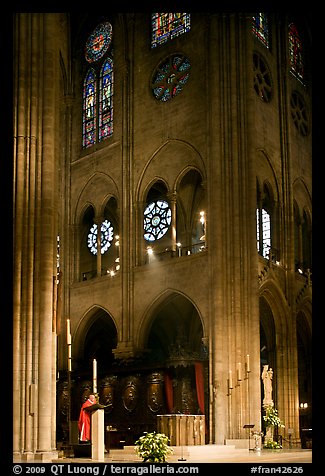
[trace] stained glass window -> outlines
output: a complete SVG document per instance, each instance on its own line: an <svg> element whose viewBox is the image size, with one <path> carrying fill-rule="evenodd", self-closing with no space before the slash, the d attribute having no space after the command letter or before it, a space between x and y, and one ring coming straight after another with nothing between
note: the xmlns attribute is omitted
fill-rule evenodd
<svg viewBox="0 0 325 476"><path fill-rule="evenodd" d="M100 87L99 92L100 96L99 105L99 142L112 134L113 130L113 67L112 60L107 59L104 63L101 70L100 79Z"/></svg>
<svg viewBox="0 0 325 476"><path fill-rule="evenodd" d="M85 58L88 63L92 63L92 67L88 71L84 82L83 93L83 147L87 148L111 136L113 132L113 87L114 83L113 72L113 64L111 43L112 41L112 25L108 22L103 22L97 26L88 38L85 47Z"/></svg>
<svg viewBox="0 0 325 476"><path fill-rule="evenodd" d="M144 212L144 238L148 241L153 241L158 240L164 236L167 232L171 223L171 210L167 201L163 200L156 200L158 201L151 202L146 208Z"/></svg>
<svg viewBox="0 0 325 476"><path fill-rule="evenodd" d="M190 29L190 13L152 13L152 33L151 46L155 47L164 43L176 37L189 31Z"/></svg>
<svg viewBox="0 0 325 476"><path fill-rule="evenodd" d="M269 35L268 16L264 13L257 13L256 15L252 17L252 30L256 37L268 48L269 48Z"/></svg>
<svg viewBox="0 0 325 476"><path fill-rule="evenodd" d="M103 23L99 24L88 38L85 48L85 57L87 61L91 63L97 61L103 57L106 53L111 43L112 37L112 26L108 21Z"/></svg>
<svg viewBox="0 0 325 476"><path fill-rule="evenodd" d="M179 54L172 54L158 66L154 73L151 85L155 98L164 102L165 102L179 94L189 79L191 66L188 58Z"/></svg>
<svg viewBox="0 0 325 476"><path fill-rule="evenodd" d="M96 75L94 70L90 69L88 72L84 82L83 95L83 143L84 147L88 147L92 145L96 142L96 96L97 98L96 89Z"/></svg>
<svg viewBox="0 0 325 476"><path fill-rule="evenodd" d="M101 254L104 254L109 248L113 239L114 234L113 233L113 227L109 221L106 220L101 223ZM90 229L88 235L88 248L92 254L97 255L97 233L98 227L95 223Z"/></svg>
<svg viewBox="0 0 325 476"><path fill-rule="evenodd" d="M289 46L289 54L290 70L298 79L303 80L304 78L304 70L303 51L302 42L299 35L297 27L293 22L289 26L288 36Z"/></svg>

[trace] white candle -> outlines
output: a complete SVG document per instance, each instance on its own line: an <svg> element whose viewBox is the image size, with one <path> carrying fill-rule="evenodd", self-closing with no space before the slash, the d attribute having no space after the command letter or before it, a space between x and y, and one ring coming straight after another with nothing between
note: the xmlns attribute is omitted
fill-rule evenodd
<svg viewBox="0 0 325 476"><path fill-rule="evenodd" d="M71 345L71 336L70 323L70 319L67 319L67 344L70 345Z"/></svg>
<svg viewBox="0 0 325 476"><path fill-rule="evenodd" d="M97 393L97 363L96 359L93 359L93 392L96 393Z"/></svg>
<svg viewBox="0 0 325 476"><path fill-rule="evenodd" d="M240 361L237 365L237 380L240 381L242 380L241 365Z"/></svg>
<svg viewBox="0 0 325 476"><path fill-rule="evenodd" d="M68 348L68 371L70 371L71 373L72 367L72 360L71 349L71 345L69 345Z"/></svg>
<svg viewBox="0 0 325 476"><path fill-rule="evenodd" d="M229 370L229 389L232 389L233 387L232 376L232 372L233 371Z"/></svg>
<svg viewBox="0 0 325 476"><path fill-rule="evenodd" d="M246 359L246 372L250 372L250 358L249 354L247 354Z"/></svg>

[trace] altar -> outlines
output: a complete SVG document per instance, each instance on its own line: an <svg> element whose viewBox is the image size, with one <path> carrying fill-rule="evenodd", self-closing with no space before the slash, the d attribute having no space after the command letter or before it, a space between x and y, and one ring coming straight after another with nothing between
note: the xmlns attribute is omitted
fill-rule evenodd
<svg viewBox="0 0 325 476"><path fill-rule="evenodd" d="M205 445L205 415L173 414L165 414L163 415L157 415L157 430L159 433L163 433L169 437L170 441L170 446Z"/></svg>

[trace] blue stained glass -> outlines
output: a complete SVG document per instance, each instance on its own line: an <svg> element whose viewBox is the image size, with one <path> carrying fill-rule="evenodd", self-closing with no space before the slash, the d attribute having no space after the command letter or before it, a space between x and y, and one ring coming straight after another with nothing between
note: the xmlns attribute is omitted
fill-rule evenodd
<svg viewBox="0 0 325 476"><path fill-rule="evenodd" d="M103 22L97 26L89 37L86 43L85 50L85 57L88 62L93 62L97 61L103 57L108 50L112 40L112 25L108 22Z"/></svg>
<svg viewBox="0 0 325 476"><path fill-rule="evenodd" d="M190 31L190 13L153 13L151 21L152 28L151 45L153 47L160 45L168 41L168 40L183 34Z"/></svg>
<svg viewBox="0 0 325 476"><path fill-rule="evenodd" d="M88 72L84 82L83 95L83 146L88 147L95 143L96 139L95 135L96 129L95 125L96 109L96 76L94 70L90 69Z"/></svg>
<svg viewBox="0 0 325 476"><path fill-rule="evenodd" d="M190 75L190 69L191 67L189 59L179 54L175 54L170 56L159 65L153 75L152 86L153 93L156 99L160 100L165 102L179 94L188 80Z"/></svg>
<svg viewBox="0 0 325 476"><path fill-rule="evenodd" d="M113 63L111 59L107 59L102 67L100 79L101 82L100 87L100 93L99 116L99 141L100 141L113 134Z"/></svg>
<svg viewBox="0 0 325 476"><path fill-rule="evenodd" d="M264 13L257 13L256 15L252 17L252 30L256 37L268 48L269 48L269 35L268 16Z"/></svg>
<svg viewBox="0 0 325 476"><path fill-rule="evenodd" d="M89 36L85 46L85 59L89 62L94 63L104 58L98 65L94 66L88 71L84 82L83 93L83 138L82 140L83 148L89 147L111 136L113 132L113 87L114 83L113 60L107 57L108 53L112 56L111 44L112 38L112 25L108 22L103 22L96 27L91 35Z"/></svg>

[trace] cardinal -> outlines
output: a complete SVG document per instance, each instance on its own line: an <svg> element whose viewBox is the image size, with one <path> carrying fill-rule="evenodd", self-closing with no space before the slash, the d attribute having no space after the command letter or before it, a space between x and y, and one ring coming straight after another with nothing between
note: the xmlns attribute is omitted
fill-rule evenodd
<svg viewBox="0 0 325 476"><path fill-rule="evenodd" d="M91 412L87 411L87 407L89 407L95 404L96 404L96 399L95 395L91 394L81 407L80 416L79 414L78 428L80 437L80 441L86 442L91 440Z"/></svg>

